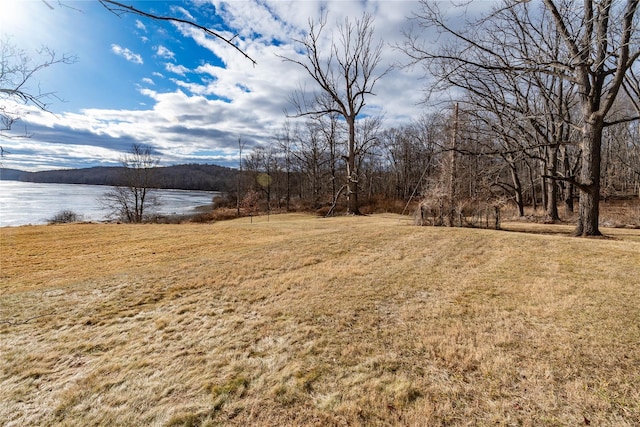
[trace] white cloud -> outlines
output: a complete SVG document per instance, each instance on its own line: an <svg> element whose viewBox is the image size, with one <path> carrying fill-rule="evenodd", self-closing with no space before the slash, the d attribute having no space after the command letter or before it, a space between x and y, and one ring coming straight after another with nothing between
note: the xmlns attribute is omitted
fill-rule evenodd
<svg viewBox="0 0 640 427"><path fill-rule="evenodd" d="M194 83L186 82L181 81L177 79L171 79L176 85L182 88L186 89L191 93L197 95L204 95L208 94L206 86Z"/></svg>
<svg viewBox="0 0 640 427"><path fill-rule="evenodd" d="M147 84L150 85L155 85L155 82L150 78L144 78L143 77L142 82Z"/></svg>
<svg viewBox="0 0 640 427"><path fill-rule="evenodd" d="M411 1L383 1L375 2L341 1L261 1L213 2L228 23L240 33L239 46L258 62L254 68L242 55L220 41L206 36L199 31L185 27L180 28L185 36L190 37L222 59L224 66L215 66L209 63L203 64L193 71L212 77L207 93L222 94L230 99L236 108L262 109L262 115L283 122L283 108L291 109L288 99L293 92L302 86L314 91L317 86L300 66L281 60L279 56L302 59L293 40L301 38L308 33L309 17L317 20L325 10L327 18L323 42L324 52L329 52L337 26L343 24L346 16L352 21L361 17L364 12L369 12L374 16L375 37L383 42L382 60L378 71L382 72L390 66L404 60L403 54L392 47L392 43L402 39L402 28L416 3ZM378 114L381 110L392 125L399 125L419 116L418 105L422 99L420 70L393 69L378 83L374 90L376 94L367 100L369 114Z"/></svg>
<svg viewBox="0 0 640 427"><path fill-rule="evenodd" d="M133 52L129 48L124 48L116 44L112 44L111 49L113 53L126 59L127 61L138 64L143 64L142 56Z"/></svg>
<svg viewBox="0 0 640 427"><path fill-rule="evenodd" d="M195 19L191 13L184 8L179 6L171 6L171 11L174 13L182 15L184 18L193 21L195 21Z"/></svg>
<svg viewBox="0 0 640 427"><path fill-rule="evenodd" d="M137 29L139 29L146 32L147 30L145 25L138 19L136 19L136 23L135 24Z"/></svg>
<svg viewBox="0 0 640 427"><path fill-rule="evenodd" d="M155 48L156 52L156 55L162 58L174 60L175 58L175 53L170 50L166 47L162 45L160 45Z"/></svg>
<svg viewBox="0 0 640 427"><path fill-rule="evenodd" d="M186 73L190 71L189 69L182 65L177 65L170 63L165 63L165 70L169 72L184 76Z"/></svg>
<svg viewBox="0 0 640 427"><path fill-rule="evenodd" d="M240 136L251 144L270 138L274 130L264 124L270 124L261 117L259 111L247 110L240 112L230 107L228 102L208 99L200 95L188 95L180 90L167 93L144 88L139 91L152 100L153 108L140 110L86 109L78 113L49 114L32 107L26 107L25 115L29 121L29 130L34 135L24 143L14 139L6 148L14 154L6 158L5 166L20 168L16 162L26 165L26 158L42 155L42 160L36 165L33 161L29 163L31 169L51 169L65 166L54 162L63 159L66 165L86 165L90 159L101 158L100 163L116 165L122 154L128 150L133 142L149 145L161 152L162 161L166 164L186 163L208 161L222 163L228 158L231 166L237 159L237 141ZM247 130L247 123L261 123L261 129ZM209 153L202 158L204 152Z"/></svg>

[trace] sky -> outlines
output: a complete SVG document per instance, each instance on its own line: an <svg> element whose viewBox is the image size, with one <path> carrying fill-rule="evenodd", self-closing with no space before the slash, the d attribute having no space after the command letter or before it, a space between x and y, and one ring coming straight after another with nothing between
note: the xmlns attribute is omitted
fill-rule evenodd
<svg viewBox="0 0 640 427"><path fill-rule="evenodd" d="M353 21L367 11L374 17L375 39L383 41L381 71L392 65L406 62L406 56L392 45L402 42L408 19L418 6L417 1L391 0L263 0L123 1L142 10L189 19L229 37L237 35L233 41L255 61L255 65L236 50L196 29L133 15L116 16L95 0L11 0L3 3L0 15L0 36L27 53L35 63L42 57L37 53L43 46L76 59L73 64L57 64L40 71L30 83L28 90L56 93L47 99L48 112L29 106L20 106L23 117L1 141L3 151L2 166L30 171L99 166L116 166L134 143L151 147L162 165L205 163L237 167L239 138L245 145L245 150L272 143L287 119L284 111L294 111L289 97L298 89L314 90L314 84L299 66L282 60L282 56L301 60L300 46L295 42L309 32L309 20L317 21L325 12L327 16L327 38L348 18ZM378 82L363 115L382 115L384 127L401 126L417 119L425 111L423 89L425 82L421 68L396 67Z"/></svg>

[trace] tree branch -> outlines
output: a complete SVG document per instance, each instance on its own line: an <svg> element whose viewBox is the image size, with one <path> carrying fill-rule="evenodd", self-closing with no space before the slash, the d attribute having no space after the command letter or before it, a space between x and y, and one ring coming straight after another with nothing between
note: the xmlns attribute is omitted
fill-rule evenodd
<svg viewBox="0 0 640 427"><path fill-rule="evenodd" d="M256 66L257 62L249 56L246 52L232 42L237 36L237 34L229 39L214 31L191 20L167 16L153 14L119 2L111 0L98 0L106 9L118 16L129 13L155 20L185 24L201 30L206 34L221 40L242 54L245 58L249 60Z"/></svg>
<svg viewBox="0 0 640 427"><path fill-rule="evenodd" d="M576 178L572 176L566 177L559 176L545 175L541 175L541 178L552 179L550 180L568 182L573 185L579 189L583 191L589 191L589 187L588 186L581 183L575 179Z"/></svg>

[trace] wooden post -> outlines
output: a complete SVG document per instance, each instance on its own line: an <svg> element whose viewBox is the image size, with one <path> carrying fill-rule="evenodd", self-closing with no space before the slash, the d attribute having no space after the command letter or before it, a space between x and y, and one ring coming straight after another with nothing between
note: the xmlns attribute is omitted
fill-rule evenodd
<svg viewBox="0 0 640 427"><path fill-rule="evenodd" d="M241 189L242 167L242 152L244 145L242 142L241 138L238 139L239 153L239 169L237 177L237 217L240 217L240 206L241 202L240 195Z"/></svg>

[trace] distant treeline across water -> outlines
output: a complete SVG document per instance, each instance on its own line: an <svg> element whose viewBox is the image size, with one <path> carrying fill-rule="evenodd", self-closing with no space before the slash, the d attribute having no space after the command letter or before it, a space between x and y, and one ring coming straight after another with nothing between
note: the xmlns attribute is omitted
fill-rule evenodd
<svg viewBox="0 0 640 427"><path fill-rule="evenodd" d="M188 164L155 168L155 188L227 192L235 188L237 176L237 170L216 165L196 164ZM125 184L122 181L122 167L93 167L91 168L30 172L13 169L0 168L0 180L20 181L25 182L71 184L106 185L116 186Z"/></svg>

